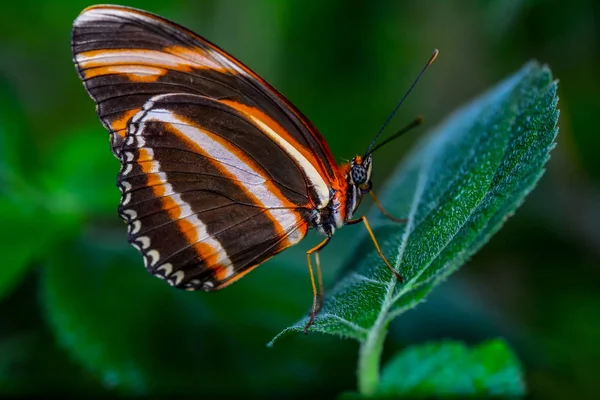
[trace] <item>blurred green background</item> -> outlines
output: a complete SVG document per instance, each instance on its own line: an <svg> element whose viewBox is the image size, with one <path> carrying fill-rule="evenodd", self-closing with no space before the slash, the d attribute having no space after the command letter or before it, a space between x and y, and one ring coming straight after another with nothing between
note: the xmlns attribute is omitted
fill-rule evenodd
<svg viewBox="0 0 600 400"><path fill-rule="evenodd" d="M392 123L389 133L420 113L426 117L426 126L378 152L375 162L374 183L376 191L422 132L442 120L451 111L534 58L549 65L559 82L560 132L546 175L518 212L481 252L430 296L428 301L394 322L385 348L384 360L408 344L449 337L471 343L494 337L505 336L523 362L529 391L536 398L581 398L597 396L600 356L600 290L600 138L595 118L600 110L600 4L592 0L551 1L517 0L471 1L211 0L194 1L132 0L125 5L144 8L188 27L227 50L278 88L311 119L327 139L339 162L362 152L435 47L441 49L439 57ZM127 244L125 227L115 212L120 196L114 182L119 166L109 149L108 138L73 67L69 40L72 21L90 1L21 0L4 4L0 18L0 254L0 394L168 394L333 395L355 388L356 343L316 334L288 338L269 350L264 343L308 311L312 296L303 254L318 239L314 234L224 291L209 294L176 291L145 272L140 255ZM331 286L357 227L347 227L339 232L321 257L326 283Z"/></svg>

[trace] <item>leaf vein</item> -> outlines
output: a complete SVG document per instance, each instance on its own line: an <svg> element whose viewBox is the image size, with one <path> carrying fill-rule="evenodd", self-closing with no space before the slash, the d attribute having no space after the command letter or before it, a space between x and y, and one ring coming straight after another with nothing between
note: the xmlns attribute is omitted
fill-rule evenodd
<svg viewBox="0 0 600 400"><path fill-rule="evenodd" d="M345 324L349 327L355 330L363 333L367 333L367 329L360 326L336 314L327 313L323 313L318 316L318 319L325 319L329 317Z"/></svg>
<svg viewBox="0 0 600 400"><path fill-rule="evenodd" d="M354 280L363 281L379 285L386 285L386 282L379 281L368 277L364 275L357 272L353 272L355 273L352 273L352 277Z"/></svg>

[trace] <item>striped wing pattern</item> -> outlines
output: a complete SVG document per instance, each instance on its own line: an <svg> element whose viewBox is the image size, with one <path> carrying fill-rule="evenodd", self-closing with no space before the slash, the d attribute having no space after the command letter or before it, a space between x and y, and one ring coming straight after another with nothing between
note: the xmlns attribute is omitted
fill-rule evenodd
<svg viewBox="0 0 600 400"><path fill-rule="evenodd" d="M171 94L153 97L132 120L122 150L123 166L118 183L123 196L119 212L129 223L129 238L131 243L143 253L147 268L153 273L170 280L173 285L209 290L220 287L282 250L300 241L306 233L311 209L299 205L308 203L306 190L287 186L283 182L303 182L300 169L286 157L284 151L243 117L225 105L205 97L187 94ZM269 155L268 162L259 164L255 161Z"/></svg>
<svg viewBox="0 0 600 400"><path fill-rule="evenodd" d="M336 163L325 141L311 123L275 89L238 61L209 42L181 26L144 11L118 6L93 6L83 11L75 21L72 34L72 46L74 62L87 90L97 104L98 115L111 134L111 143L114 154L118 157L121 145L127 133L127 123L153 95L175 93L188 93L201 95L222 101L278 132L285 132L290 141L315 168L323 181L337 181ZM329 199L326 186L320 184L314 197L318 207Z"/></svg>
<svg viewBox="0 0 600 400"><path fill-rule="evenodd" d="M83 11L73 24L72 45L74 62L87 90L96 103L99 117L111 134L111 149L122 165L117 184L123 195L118 212L128 224L129 240L143 255L147 269L175 286L187 289L214 290L232 283L256 266L304 237L316 210L323 208L330 201L330 189L342 181L330 151L320 134L283 96L246 67L215 46L182 27L143 11L117 6L94 6Z"/></svg>

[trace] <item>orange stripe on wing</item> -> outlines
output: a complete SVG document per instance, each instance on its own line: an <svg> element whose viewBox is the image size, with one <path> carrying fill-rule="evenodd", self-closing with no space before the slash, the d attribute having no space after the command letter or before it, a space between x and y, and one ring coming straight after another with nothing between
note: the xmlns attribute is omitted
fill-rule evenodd
<svg viewBox="0 0 600 400"><path fill-rule="evenodd" d="M169 46L162 49L166 52L186 61L178 65L182 67L182 72L192 72L192 68L215 70L224 73L236 74L237 70L230 69L210 57L210 53L198 47L192 48L181 46ZM188 68L184 70L183 68Z"/></svg>
<svg viewBox="0 0 600 400"><path fill-rule="evenodd" d="M297 140L277 122L270 117L261 110L232 100L222 99L221 102L235 109L243 115L251 116L262 122L270 128L287 142L291 144L295 148L316 168L320 168L320 162L310 150L299 144ZM328 179L327 174L322 170L323 179Z"/></svg>
<svg viewBox="0 0 600 400"><path fill-rule="evenodd" d="M152 163L153 157L147 149L139 148L138 162L143 172L148 174L147 186L150 186L154 195L160 198L161 203L163 210L167 212L170 218L175 221L179 231L190 245L192 245L196 253L208 268L215 270L215 274L219 274L224 280L232 271L231 265L224 265L220 263L222 254L220 249L205 242L199 240L197 227L185 217L182 218L182 207L171 196L165 195L168 183L163 181L158 174L151 172L153 168ZM159 183L165 183L163 186Z"/></svg>
<svg viewBox="0 0 600 400"><path fill-rule="evenodd" d="M159 174L153 173L148 173L147 176L147 186L150 187L157 186L164 182L164 181L160 176Z"/></svg>
<svg viewBox="0 0 600 400"><path fill-rule="evenodd" d="M122 74L135 81L146 82L152 82L165 75L168 69L192 74L195 69L214 70L224 73L237 74L236 70L230 69L213 59L208 52L198 47L192 48L176 45L165 47L161 50L135 49L105 49L84 51L76 55L76 61L84 73L85 79L110 74Z"/></svg>
<svg viewBox="0 0 600 400"><path fill-rule="evenodd" d="M270 257L260 263L247 268L247 269L243 271L236 274L230 279L217 285L214 289L215 290L219 290L224 288L228 286L237 281L253 270L260 265L265 262L272 257ZM220 282L223 279L219 279Z"/></svg>
<svg viewBox="0 0 600 400"><path fill-rule="evenodd" d="M120 75L126 77L133 82L156 82L159 78L167 73L166 69L158 67L141 65L111 65L107 66L102 66L83 69L83 75L85 79L89 79L100 76L113 75Z"/></svg>
<svg viewBox="0 0 600 400"><path fill-rule="evenodd" d="M126 135L127 124L131 118L141 110L141 108L136 108L131 110L125 111L121 113L115 118L111 120L110 124L112 131L116 133L124 139Z"/></svg>
<svg viewBox="0 0 600 400"><path fill-rule="evenodd" d="M335 180L334 177L329 177L326 171L322 168L322 164L316 156L310 150L303 146L278 123L258 108L253 107L231 100L221 99L220 102L229 106L240 113L256 127L268 136L286 152L302 169L310 181L317 193L319 198L319 202L316 206L320 208L324 207L329 201L329 188Z"/></svg>
<svg viewBox="0 0 600 400"><path fill-rule="evenodd" d="M271 221L275 230L275 234L279 237L285 237L288 226L282 226L281 222L276 216L277 212L286 213L288 219L292 214L295 222L290 225L298 225L302 223L300 215L293 210L302 205L298 205L290 202L281 192L273 182L255 162L239 149L223 138L208 131L199 129L190 121L186 121L184 117L178 115L175 118L183 124L183 128L191 128L192 134L201 135L200 140L195 140L188 136L189 132L183 132L179 127L172 123L166 124L168 130L176 136L190 148L196 152L205 156L209 159L215 168L224 176L233 181L240 182L234 173L229 170L226 165L214 159L214 154L210 154L203 146L202 135L219 146L224 149L242 162L245 170L250 170L255 174L262 177L265 181L261 186L267 190L272 199L279 203L277 209L270 209L265 203L268 199L258 197L255 191L253 192L241 182L239 186L240 190L251 199L256 206L268 209L267 215ZM295 244L295 242L288 244L290 245ZM252 185L256 187L259 185Z"/></svg>
<svg viewBox="0 0 600 400"><path fill-rule="evenodd" d="M260 265L261 265L273 257L280 252L291 246L289 245L285 246L280 246L277 251L267 258L259 263L249 267L243 271L236 274L229 279L217 285L213 290L218 290L226 287L232 284L240 279ZM302 224L296 229L300 230L300 233L303 237L306 233L308 228L308 224Z"/></svg>

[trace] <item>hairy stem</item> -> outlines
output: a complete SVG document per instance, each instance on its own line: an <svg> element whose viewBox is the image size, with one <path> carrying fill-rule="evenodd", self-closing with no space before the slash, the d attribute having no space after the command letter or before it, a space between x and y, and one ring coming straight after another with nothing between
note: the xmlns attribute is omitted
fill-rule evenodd
<svg viewBox="0 0 600 400"><path fill-rule="evenodd" d="M380 373L380 364L384 341L387 334L387 326L381 326L379 330L375 330L371 331L366 341L362 343L360 347L357 373L358 377L358 389L361 394L368 396L375 394L379 385Z"/></svg>

